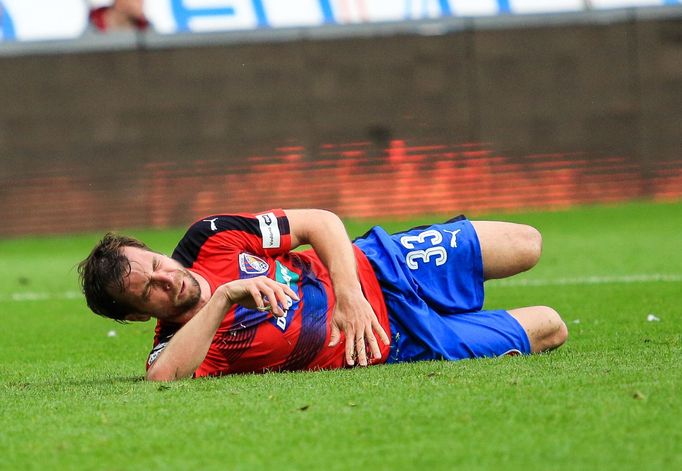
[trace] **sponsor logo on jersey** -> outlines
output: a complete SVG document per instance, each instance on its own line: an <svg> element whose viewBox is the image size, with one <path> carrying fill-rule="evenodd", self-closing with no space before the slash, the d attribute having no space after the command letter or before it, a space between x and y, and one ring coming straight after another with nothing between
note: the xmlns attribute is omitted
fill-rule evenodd
<svg viewBox="0 0 682 471"><path fill-rule="evenodd" d="M273 316L272 321L274 321L274 325L275 325L283 331L285 331L288 326L291 319L289 316L289 311L294 304L292 298L286 296L287 303L286 306L282 306L285 313L281 316Z"/></svg>
<svg viewBox="0 0 682 471"><path fill-rule="evenodd" d="M284 265L277 261L275 271L275 277L276 281L287 285L299 296L298 282L300 278L298 274L290 270ZM283 306L285 313L283 316L279 317L273 316L270 320L270 322L284 332L289 325L293 317L293 314L297 308L299 303L298 301L295 302L287 295L287 306Z"/></svg>
<svg viewBox="0 0 682 471"><path fill-rule="evenodd" d="M263 244L263 248L276 248L280 247L280 233L277 219L273 212L255 216L258 218Z"/></svg>
<svg viewBox="0 0 682 471"><path fill-rule="evenodd" d="M260 275L265 273L268 271L269 267L268 263L260 258L250 254L246 253L240 253L239 258L239 264L241 272L247 275Z"/></svg>

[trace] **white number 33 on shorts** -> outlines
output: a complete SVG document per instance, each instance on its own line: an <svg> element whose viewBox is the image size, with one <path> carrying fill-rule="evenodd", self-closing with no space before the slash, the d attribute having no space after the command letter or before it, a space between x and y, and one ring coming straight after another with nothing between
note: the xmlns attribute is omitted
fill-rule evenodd
<svg viewBox="0 0 682 471"><path fill-rule="evenodd" d="M438 266L443 265L447 260L447 253L444 247L439 245L443 239L442 234L436 230L431 229L422 232L416 235L406 235L400 238L401 244L407 249L413 249L406 254L405 259L408 267L412 270L417 270L419 267L419 262L428 263L432 261ZM417 249L415 244L425 246L429 242L429 247Z"/></svg>

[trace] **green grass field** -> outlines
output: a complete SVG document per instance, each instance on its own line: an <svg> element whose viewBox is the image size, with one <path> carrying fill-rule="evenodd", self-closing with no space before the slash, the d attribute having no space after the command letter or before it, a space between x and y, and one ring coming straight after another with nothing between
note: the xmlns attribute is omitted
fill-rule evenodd
<svg viewBox="0 0 682 471"><path fill-rule="evenodd" d="M486 308L500 308L544 304L556 307L568 324L571 339L560 351L536 356L450 362L427 362L338 371L249 375L163 384L141 382L153 324L121 325L91 315L78 294L74 267L101 234L0 241L0 308L2 324L0 347L0 469L306 469L673 470L682 468L682 204L636 204L614 207L597 207L558 212L507 215L500 218L533 224L544 233L544 258L532 272L504 281L488 283ZM182 230L168 231L130 231L160 250L170 251ZM348 227L357 236L370 224L353 222ZM424 220L384 224L392 229L407 227ZM661 320L647 321L650 314Z"/></svg>

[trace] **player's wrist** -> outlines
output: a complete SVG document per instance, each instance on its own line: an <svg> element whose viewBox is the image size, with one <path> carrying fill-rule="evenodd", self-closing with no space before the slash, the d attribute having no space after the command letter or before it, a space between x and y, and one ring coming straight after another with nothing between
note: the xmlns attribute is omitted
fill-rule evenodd
<svg viewBox="0 0 682 471"><path fill-rule="evenodd" d="M220 285L213 294L213 298L215 298L226 307L233 305L236 302L233 298L234 294L232 292L229 288L228 284Z"/></svg>
<svg viewBox="0 0 682 471"><path fill-rule="evenodd" d="M337 302L354 301L361 297L364 297L360 284L358 283L350 285L344 285L337 288L337 287L334 288L334 292Z"/></svg>

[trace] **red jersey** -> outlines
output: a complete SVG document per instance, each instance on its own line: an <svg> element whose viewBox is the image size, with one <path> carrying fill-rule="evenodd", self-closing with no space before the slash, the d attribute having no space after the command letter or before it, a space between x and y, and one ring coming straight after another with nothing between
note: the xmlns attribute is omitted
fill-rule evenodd
<svg viewBox="0 0 682 471"><path fill-rule="evenodd" d="M176 247L171 257L190 270L204 277L208 282L212 293L222 284L237 279L265 276L288 285L299 297L288 310L285 317L276 317L269 313L234 305L226 314L212 341L206 357L195 373L196 377L248 372L341 368L345 366L345 338L336 347L329 347L335 299L330 275L313 249L292 253L289 222L283 210L279 209L259 214L218 215L207 217L193 224ZM371 265L362 251L354 246L355 255L362 289L385 331L390 332L388 316L381 290ZM155 332L154 345L147 362L147 369L182 325L158 321ZM389 347L379 341L383 363L388 355Z"/></svg>

